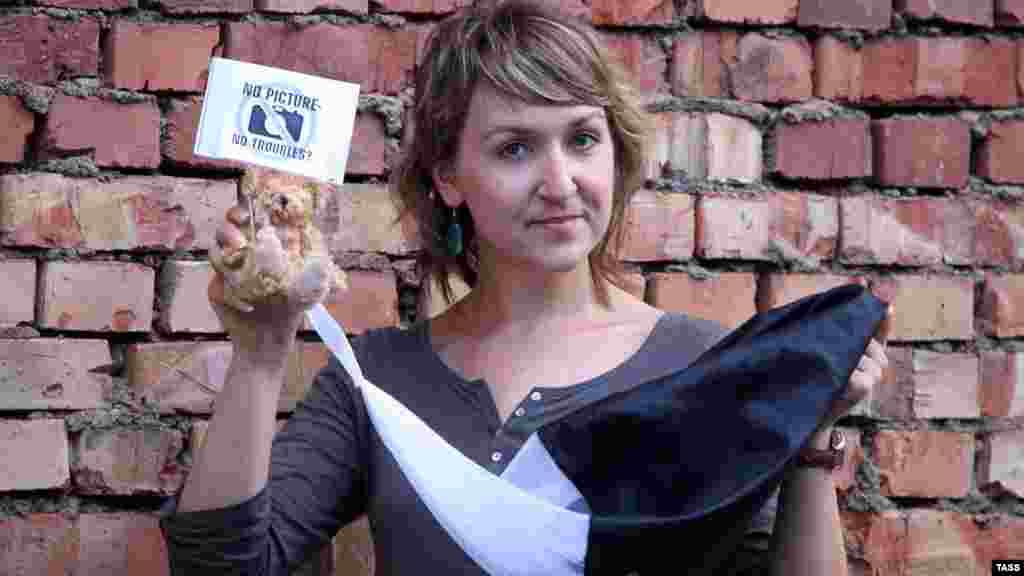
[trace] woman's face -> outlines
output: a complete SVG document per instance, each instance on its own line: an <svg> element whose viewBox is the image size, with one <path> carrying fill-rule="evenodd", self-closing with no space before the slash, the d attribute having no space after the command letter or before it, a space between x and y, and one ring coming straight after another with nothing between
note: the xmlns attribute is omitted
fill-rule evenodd
<svg viewBox="0 0 1024 576"><path fill-rule="evenodd" d="M533 105L502 95L484 81L475 89L461 137L453 170L435 174L438 188L450 206L466 203L472 215L483 261L496 264L523 265L550 271L568 271L586 262L586 258L606 233L610 220L615 182L614 149L609 124L602 108L590 106L555 106Z"/></svg>

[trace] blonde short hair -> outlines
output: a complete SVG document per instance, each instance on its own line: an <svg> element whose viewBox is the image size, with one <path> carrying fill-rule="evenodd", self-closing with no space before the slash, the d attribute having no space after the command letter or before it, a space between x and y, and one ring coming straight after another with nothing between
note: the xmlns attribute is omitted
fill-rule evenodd
<svg viewBox="0 0 1024 576"><path fill-rule="evenodd" d="M556 105L591 105L605 109L614 145L616 168L612 213L608 231L589 256L595 288L600 299L607 303L606 280L625 287L622 268L614 254L622 241L626 207L633 191L643 185L646 147L651 123L619 64L613 62L594 30L586 23L530 1L512 0L501 2L487 2L468 7L440 23L431 34L415 79L415 101L412 111L412 137L392 173L391 191L403 217L411 214L416 223L423 249L417 262L424 277L435 276L447 304L453 301L448 275L455 272L470 288L476 284L479 257L471 215L463 205L455 214L463 229L464 249L457 257L445 253L445 232L454 216L434 189L433 168L450 166L454 162L473 91L480 81L487 81L501 93L532 103Z"/></svg>

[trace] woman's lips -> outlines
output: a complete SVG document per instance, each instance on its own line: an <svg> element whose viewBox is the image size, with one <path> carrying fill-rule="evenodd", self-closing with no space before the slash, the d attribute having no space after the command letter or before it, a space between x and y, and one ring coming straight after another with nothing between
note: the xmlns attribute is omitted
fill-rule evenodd
<svg viewBox="0 0 1024 576"><path fill-rule="evenodd" d="M533 224L547 225L554 224L559 224L572 221L582 217L578 215L565 215L563 216L556 216L539 219L533 221Z"/></svg>

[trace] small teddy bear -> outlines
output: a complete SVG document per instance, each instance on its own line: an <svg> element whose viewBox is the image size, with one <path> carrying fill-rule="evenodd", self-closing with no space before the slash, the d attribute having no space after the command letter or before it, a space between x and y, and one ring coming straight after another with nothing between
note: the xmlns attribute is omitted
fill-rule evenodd
<svg viewBox="0 0 1024 576"><path fill-rule="evenodd" d="M320 302L335 287L345 289L347 285L345 274L332 262L321 233L314 224L313 216L320 204L320 185L303 177L272 170L251 167L246 169L240 184L240 205L233 209L242 211L236 214L239 227L229 232L235 236L217 244L210 251L210 262L225 278L224 302L242 311L252 310L253 305L278 297L306 308Z"/></svg>

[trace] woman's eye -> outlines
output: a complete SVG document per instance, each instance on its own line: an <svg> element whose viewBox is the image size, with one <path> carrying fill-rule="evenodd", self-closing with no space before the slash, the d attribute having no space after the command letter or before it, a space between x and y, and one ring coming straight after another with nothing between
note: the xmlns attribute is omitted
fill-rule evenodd
<svg viewBox="0 0 1024 576"><path fill-rule="evenodd" d="M528 147L523 142L510 142L500 147L499 154L504 158L515 160L523 158L528 151Z"/></svg>
<svg viewBox="0 0 1024 576"><path fill-rule="evenodd" d="M591 132L580 132L573 135L572 140L572 145L579 150L588 150L599 142L599 138Z"/></svg>

